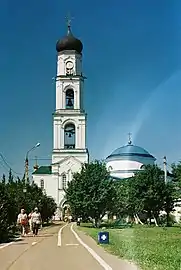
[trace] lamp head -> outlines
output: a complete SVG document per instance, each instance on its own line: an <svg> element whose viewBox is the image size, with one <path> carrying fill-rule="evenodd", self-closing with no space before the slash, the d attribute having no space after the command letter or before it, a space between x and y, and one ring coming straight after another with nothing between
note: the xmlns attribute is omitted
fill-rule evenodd
<svg viewBox="0 0 181 270"><path fill-rule="evenodd" d="M41 146L40 145L40 143L38 143L34 146L37 147Z"/></svg>

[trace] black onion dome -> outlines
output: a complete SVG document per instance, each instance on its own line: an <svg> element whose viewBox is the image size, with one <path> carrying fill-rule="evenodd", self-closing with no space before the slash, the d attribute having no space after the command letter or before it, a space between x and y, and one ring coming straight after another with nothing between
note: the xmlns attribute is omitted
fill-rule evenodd
<svg viewBox="0 0 181 270"><path fill-rule="evenodd" d="M62 39L58 40L56 44L56 48L57 52L60 52L66 50L74 50L78 52L79 53L81 53L83 48L83 46L82 42L78 39L74 37L70 29L70 27L68 27L68 31L67 36L66 36Z"/></svg>

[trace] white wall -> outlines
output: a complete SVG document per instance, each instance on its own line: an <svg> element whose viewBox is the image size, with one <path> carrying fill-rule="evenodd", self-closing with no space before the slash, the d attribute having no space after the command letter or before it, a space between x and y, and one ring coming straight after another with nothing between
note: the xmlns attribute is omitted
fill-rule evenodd
<svg viewBox="0 0 181 270"><path fill-rule="evenodd" d="M108 161L106 165L109 170L109 167L112 167L111 171L124 170L139 170L140 168L143 164L139 162L135 161L127 160L115 160L111 161Z"/></svg>
<svg viewBox="0 0 181 270"><path fill-rule="evenodd" d="M82 150L78 151L76 148L75 151L73 149L70 153L70 150L61 150L61 153L57 152L57 154L54 150L52 157L52 163L57 163L61 161L65 158L70 157L68 156L73 156L78 159L81 163L87 163L88 161L88 152L87 154L86 150Z"/></svg>
<svg viewBox="0 0 181 270"><path fill-rule="evenodd" d="M58 182L57 183L56 178L52 175L38 175L34 174L36 175L32 175L33 181L39 186L37 187L41 187L41 179L45 180L44 181L44 187L46 191L46 194L49 196L53 197L57 203L57 198Z"/></svg>
<svg viewBox="0 0 181 270"><path fill-rule="evenodd" d="M66 62L71 61L73 62L74 66L74 74L79 75L81 75L82 69L82 55L79 54L74 51L64 51L59 53L57 59L57 76L64 75L66 75Z"/></svg>
<svg viewBox="0 0 181 270"><path fill-rule="evenodd" d="M118 173L112 172L109 174L113 177L122 179L132 177L134 176L134 173L132 172L129 173L129 172L120 173L122 172Z"/></svg>

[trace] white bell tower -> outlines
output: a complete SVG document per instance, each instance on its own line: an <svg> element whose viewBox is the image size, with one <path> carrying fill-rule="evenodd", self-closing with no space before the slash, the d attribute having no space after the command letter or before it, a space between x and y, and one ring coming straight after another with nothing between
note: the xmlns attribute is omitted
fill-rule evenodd
<svg viewBox="0 0 181 270"><path fill-rule="evenodd" d="M56 87L56 108L53 117L53 141L52 164L52 173L57 180L54 181L58 183L57 190L58 190L57 201L61 204L62 197L64 193L63 191L66 187L68 181L71 181L73 173L79 171L83 163L87 163L89 158L88 151L86 147L86 114L84 108L84 78L82 70L82 52L83 46L80 40L74 37L70 28L70 22L69 20L67 36L57 42L56 46L57 54L57 64Z"/></svg>

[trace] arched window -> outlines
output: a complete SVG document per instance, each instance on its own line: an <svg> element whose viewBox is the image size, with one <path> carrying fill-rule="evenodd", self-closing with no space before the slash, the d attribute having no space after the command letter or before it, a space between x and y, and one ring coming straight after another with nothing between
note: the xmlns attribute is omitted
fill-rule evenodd
<svg viewBox="0 0 181 270"><path fill-rule="evenodd" d="M62 174L62 188L65 189L66 189L67 185L66 176L66 174Z"/></svg>
<svg viewBox="0 0 181 270"><path fill-rule="evenodd" d="M66 92L66 109L74 109L74 93L73 89L67 89Z"/></svg>
<svg viewBox="0 0 181 270"><path fill-rule="evenodd" d="M44 189L44 180L42 178L40 181L40 186L43 191Z"/></svg>
<svg viewBox="0 0 181 270"><path fill-rule="evenodd" d="M69 123L65 125L64 130L64 148L67 149L75 149L75 125L71 123Z"/></svg>

